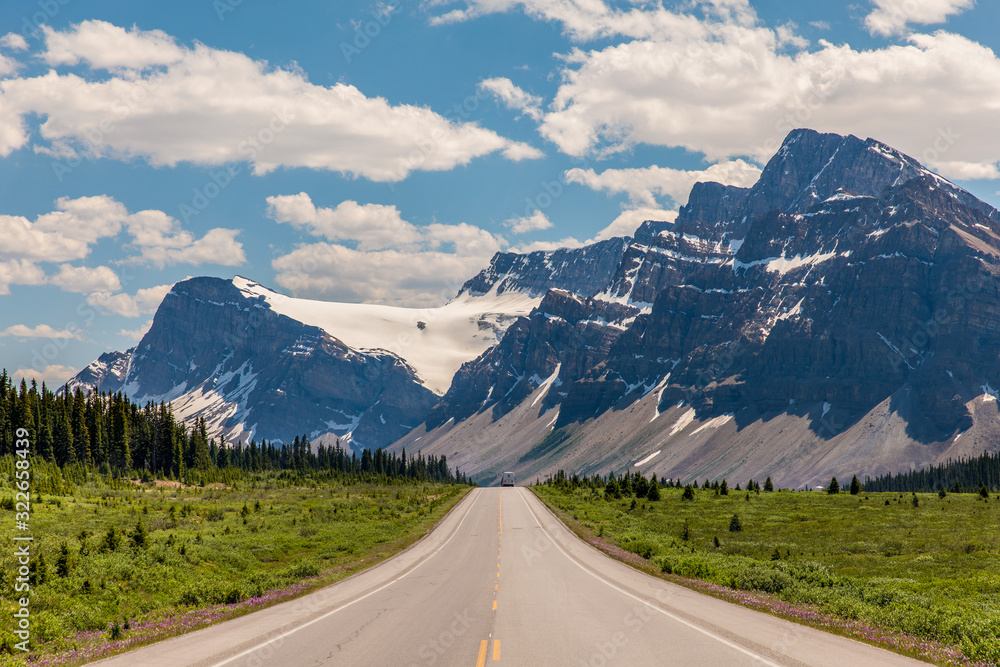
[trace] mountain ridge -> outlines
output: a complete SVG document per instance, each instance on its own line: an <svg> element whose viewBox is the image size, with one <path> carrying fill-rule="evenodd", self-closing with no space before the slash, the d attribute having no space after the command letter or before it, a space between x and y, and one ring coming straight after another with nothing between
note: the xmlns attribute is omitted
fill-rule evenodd
<svg viewBox="0 0 1000 667"><path fill-rule="evenodd" d="M449 458L487 481L502 468L526 477L573 465L578 471L603 472L642 460L644 471L668 476L785 475L789 486L827 474L891 472L990 444L996 427L984 387L1000 386L1000 308L1000 213L878 140L798 130L791 132L751 189L699 182L674 222L647 221L631 236L578 248L525 254L499 253L445 307L402 315L386 307L309 302L285 297L245 278L233 281L247 326L262 315L285 335L313 336L325 357L351 359L340 377L381 388L340 411L350 422L311 420L308 435L335 434L369 446L417 447ZM78 383L96 387L135 377L144 361L142 341L133 351L104 355L78 376ZM264 434L261 424L226 416L244 434ZM342 324L385 312L377 329ZM383 398L406 407L387 419ZM250 400L234 393L225 410ZM329 375L318 383L336 394Z"/></svg>

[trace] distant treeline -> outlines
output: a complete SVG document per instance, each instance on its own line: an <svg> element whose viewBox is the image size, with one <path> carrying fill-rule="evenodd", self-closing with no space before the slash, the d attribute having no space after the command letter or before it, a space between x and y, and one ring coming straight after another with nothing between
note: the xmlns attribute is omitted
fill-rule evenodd
<svg viewBox="0 0 1000 667"><path fill-rule="evenodd" d="M949 460L943 464L919 470L881 476L873 479L866 477L863 490L873 492L935 492L943 489L950 492L977 492L984 488L989 491L997 491L1000 486L1000 453L986 453L974 458L964 458L957 461Z"/></svg>
<svg viewBox="0 0 1000 667"><path fill-rule="evenodd" d="M155 477L207 481L224 481L242 472L293 471L324 471L348 476L450 483L468 483L466 476L457 469L450 471L445 456L398 455L381 450L364 449L360 457L340 445L312 447L306 436L295 436L291 444L252 441L230 445L208 437L204 418L190 429L176 420L169 406L162 403L139 406L122 394L61 390L57 392L23 381L16 387L5 370L0 375L0 457L14 454L16 429L27 429L34 456L63 468L90 470L114 477L137 476L148 479Z"/></svg>

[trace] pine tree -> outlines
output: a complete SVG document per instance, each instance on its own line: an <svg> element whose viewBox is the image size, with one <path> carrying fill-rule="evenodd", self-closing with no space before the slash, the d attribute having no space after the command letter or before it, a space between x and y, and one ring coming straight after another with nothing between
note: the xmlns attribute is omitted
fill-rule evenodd
<svg viewBox="0 0 1000 667"><path fill-rule="evenodd" d="M738 515L734 514L731 519L729 530L731 532L738 532L742 531L742 526Z"/></svg>
<svg viewBox="0 0 1000 667"><path fill-rule="evenodd" d="M766 479L763 490L766 492L773 492L774 488L773 483L769 475Z"/></svg>
<svg viewBox="0 0 1000 667"><path fill-rule="evenodd" d="M685 487L681 497L682 500L689 500L694 501L694 491L691 484L685 485Z"/></svg>
<svg viewBox="0 0 1000 667"><path fill-rule="evenodd" d="M726 496L729 492L728 485L726 479L723 479L719 488L720 495Z"/></svg>
<svg viewBox="0 0 1000 667"><path fill-rule="evenodd" d="M113 402L112 409L111 427L109 441L109 463L112 469L120 473L125 471L130 466L131 458L129 437L130 425L125 402L120 393Z"/></svg>
<svg viewBox="0 0 1000 667"><path fill-rule="evenodd" d="M850 485L850 495L858 495L861 490L861 486L859 480L855 474L852 478Z"/></svg>
<svg viewBox="0 0 1000 667"><path fill-rule="evenodd" d="M830 494L840 494L840 489L839 484L836 478L837 477L833 477L828 487L827 492Z"/></svg>
<svg viewBox="0 0 1000 667"><path fill-rule="evenodd" d="M649 485L646 495L646 498L651 501L659 501L661 497L659 486L656 480L656 476L654 475L652 480Z"/></svg>

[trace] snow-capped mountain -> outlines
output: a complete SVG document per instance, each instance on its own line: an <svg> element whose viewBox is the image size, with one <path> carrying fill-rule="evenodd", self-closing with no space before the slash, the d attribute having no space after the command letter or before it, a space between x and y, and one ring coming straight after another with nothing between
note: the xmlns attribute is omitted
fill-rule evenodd
<svg viewBox="0 0 1000 667"><path fill-rule="evenodd" d="M286 441L297 435L341 437L359 447L386 446L422 422L459 367L494 345L512 321L530 311L539 300L520 293L462 295L440 308L411 309L362 304L341 304L290 298L240 276L230 281L214 278L195 278L176 284L158 309L151 328L136 347L126 352L104 354L69 383L111 392L124 391L138 403L169 401L180 419L190 422L205 416L211 433L225 435L229 442L251 438Z"/></svg>
<svg viewBox="0 0 1000 667"><path fill-rule="evenodd" d="M589 474L638 465L644 472L685 479L771 477L779 484L824 483L832 475L881 474L993 449L1000 438L996 396L1000 372L1000 212L876 140L799 130L790 134L751 189L699 182L674 223L647 221L630 238L612 239L581 248L524 254L500 253L444 307L426 310L308 301L279 294L247 279L194 279L177 284L158 310L151 330L132 351L105 354L72 382L111 391L123 390L138 401L169 400L184 419L203 415L228 438L349 437L355 445L405 447L439 455L490 482L502 470L515 470L523 480L558 469Z"/></svg>
<svg viewBox="0 0 1000 667"><path fill-rule="evenodd" d="M828 481L830 475L876 475L994 448L1000 428L995 399L984 387L1000 386L1000 213L881 142L801 130L790 134L752 189L698 183L673 226L647 224L628 245L609 285L585 295L552 290L532 313L512 326L500 344L460 370L447 394L430 412L427 423L396 444L441 453L487 480L504 468L529 478L561 468L582 473L617 471L641 461L643 471L681 478L770 476L787 484Z"/></svg>

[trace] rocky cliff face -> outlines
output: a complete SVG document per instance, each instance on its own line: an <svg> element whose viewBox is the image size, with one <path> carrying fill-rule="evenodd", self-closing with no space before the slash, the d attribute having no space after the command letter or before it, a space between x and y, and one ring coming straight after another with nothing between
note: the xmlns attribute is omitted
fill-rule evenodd
<svg viewBox="0 0 1000 667"><path fill-rule="evenodd" d="M437 398L417 380L412 369L394 354L374 352L362 353L350 348L321 329L273 312L263 297L249 297L229 280L199 277L176 284L157 311L151 329L132 351L104 355L71 382L109 392L123 391L139 403L171 401L179 417L188 421L204 416L216 434L226 435L229 441L252 438L285 441L304 433L314 437L329 433L348 437L358 446L379 447L393 442L421 422Z"/></svg>
<svg viewBox="0 0 1000 667"><path fill-rule="evenodd" d="M584 296L592 296L606 288L619 265L628 243L626 239L614 238L581 248L550 251L539 251L526 254L507 252L495 254L488 267L464 284L459 294L483 295L491 292L501 294L512 291L524 293L539 298L552 289L565 289Z"/></svg>
<svg viewBox="0 0 1000 667"><path fill-rule="evenodd" d="M883 410L899 421L891 446L898 446L899 467L932 462L985 414L974 405L1000 383L1000 217L994 209L880 142L802 130L791 133L752 189L699 183L673 226L644 227L625 248L609 285L586 300L555 294L515 327L500 345L462 369L449 392L434 409L422 442L433 440L435 426L488 413L495 424L530 398L532 419L552 408L559 410L550 428L563 435L579 433L574 445L543 464L556 467L573 457L571 449L594 449L593 424L610 424L642 405L652 405L654 422L678 405L695 425L731 423L737 434L782 416L802 422L801 440L838 444ZM717 474L732 465L721 457L695 471L692 456L653 469L662 475ZM808 454L776 450L748 473L782 475L777 462L792 470ZM817 474L875 473L849 454ZM683 433L668 419L661 431L643 425L643 443ZM530 458L520 460L521 468L531 469ZM590 460L617 460L601 453ZM624 309L605 312L610 302Z"/></svg>
<svg viewBox="0 0 1000 667"><path fill-rule="evenodd" d="M790 134L752 189L698 183L674 223L648 221L632 236L579 248L526 254L500 253L433 317L380 310L368 326L368 306L305 302L276 294L250 281L191 280L179 284L163 302L150 332L133 351L104 355L74 381L143 400L170 400L183 417L208 416L232 437L287 438L297 433L346 435L365 446L393 445L443 455L488 482L503 468L529 478L561 468L590 474L637 464L647 473L683 478L771 476L781 484L824 483L832 475L881 474L993 448L1000 439L1000 351L1000 213L881 142L799 130Z"/></svg>

